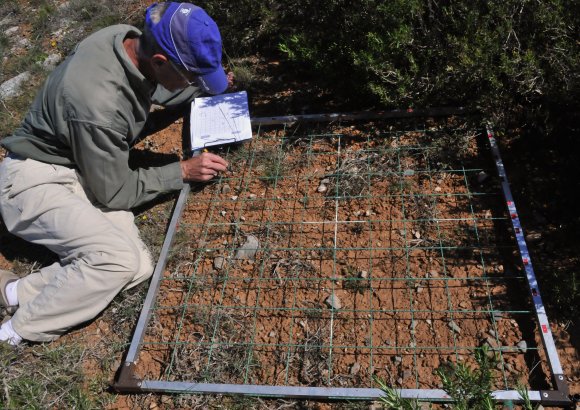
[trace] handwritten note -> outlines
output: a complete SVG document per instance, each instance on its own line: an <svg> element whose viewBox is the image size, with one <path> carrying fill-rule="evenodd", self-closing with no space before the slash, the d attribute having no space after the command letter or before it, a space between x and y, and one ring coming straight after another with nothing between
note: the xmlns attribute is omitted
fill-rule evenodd
<svg viewBox="0 0 580 410"><path fill-rule="evenodd" d="M210 146L226 144L251 139L252 135L248 104L247 93L243 90L242 92L223 94L215 96L196 98L192 104L191 109L190 123L191 137L191 146L192 150L199 150Z"/></svg>

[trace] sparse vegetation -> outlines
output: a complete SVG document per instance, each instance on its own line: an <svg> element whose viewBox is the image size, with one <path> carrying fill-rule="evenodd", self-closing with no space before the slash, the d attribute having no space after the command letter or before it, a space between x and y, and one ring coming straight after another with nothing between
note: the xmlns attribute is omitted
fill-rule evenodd
<svg viewBox="0 0 580 410"><path fill-rule="evenodd" d="M457 410L494 410L496 406L491 394L493 390L493 369L497 362L495 355L485 346L475 350L474 355L476 361L477 367L473 368L468 364L461 362L453 364L449 363L436 370L443 383L443 388L451 397L454 401L453 408Z"/></svg>

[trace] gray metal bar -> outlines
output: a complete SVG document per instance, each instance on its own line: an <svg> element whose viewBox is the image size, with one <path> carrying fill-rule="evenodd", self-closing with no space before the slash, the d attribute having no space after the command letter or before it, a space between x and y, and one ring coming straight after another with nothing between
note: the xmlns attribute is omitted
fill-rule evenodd
<svg viewBox="0 0 580 410"><path fill-rule="evenodd" d="M160 281L166 265L167 259L173 239L175 233L189 193L191 189L189 184L184 184L176 203L165 239L150 283L148 292L138 320L137 324L125 361L126 364L135 362L139 351L139 346L143 340L145 329L150 318L151 314L151 309L154 303L159 290Z"/></svg>
<svg viewBox="0 0 580 410"><path fill-rule="evenodd" d="M522 262L526 272L527 280L535 309L541 332L540 332L546 352L554 381L562 382L563 376L563 372L556 348L551 331L548 319L540 293L539 288L525 239L523 230L511 191L503 162L500 153L498 145L491 127L487 125L487 136L489 140L496 167L499 175L504 196L519 249Z"/></svg>
<svg viewBox="0 0 580 410"><path fill-rule="evenodd" d="M416 109L364 112L340 113L314 114L264 117L257 117L251 118L252 125L273 125L300 122L322 122L385 119L444 116L455 115L465 115L474 112L462 107L456 108L442 108Z"/></svg>
<svg viewBox="0 0 580 410"><path fill-rule="evenodd" d="M254 396L280 397L302 399L314 398L321 399L350 399L373 400L384 396L384 392L377 388L334 388L316 387L282 386L197 383L142 380L141 385L142 391L208 394L238 394ZM394 389L402 398L438 401L451 401L451 397L442 389ZM521 401L522 397L516 390L499 390L492 393L493 398L498 401ZM528 391L530 401L537 401L541 399L540 391Z"/></svg>

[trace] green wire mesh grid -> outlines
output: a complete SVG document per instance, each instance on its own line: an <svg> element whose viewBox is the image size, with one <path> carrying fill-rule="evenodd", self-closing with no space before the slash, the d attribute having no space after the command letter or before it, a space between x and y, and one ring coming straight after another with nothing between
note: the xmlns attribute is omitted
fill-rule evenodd
<svg viewBox="0 0 580 410"><path fill-rule="evenodd" d="M517 385L544 388L549 371L535 326L533 307L527 299L527 286L499 184L481 129L467 123L399 121L348 125L277 127L259 128L251 142L221 150L231 169L216 181L189 195L142 339L135 371L138 378L150 380L282 386L377 387L377 379L397 389L438 389L442 382L433 370L457 362L474 365L474 350L484 345L498 358L494 373L496 389L515 389Z"/></svg>

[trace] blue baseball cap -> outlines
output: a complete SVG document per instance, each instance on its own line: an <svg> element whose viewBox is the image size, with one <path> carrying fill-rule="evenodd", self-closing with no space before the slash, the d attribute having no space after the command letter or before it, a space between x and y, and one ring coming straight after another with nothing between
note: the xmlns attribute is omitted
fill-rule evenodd
<svg viewBox="0 0 580 410"><path fill-rule="evenodd" d="M217 24L201 7L188 3L182 3L168 2L166 11L158 22L154 22L151 13L157 3L148 7L146 13L145 24L152 34L158 44L172 61L197 76L198 82L202 89L211 94L219 94L225 91L228 85L227 77L221 64L222 52L222 45L221 36Z"/></svg>

